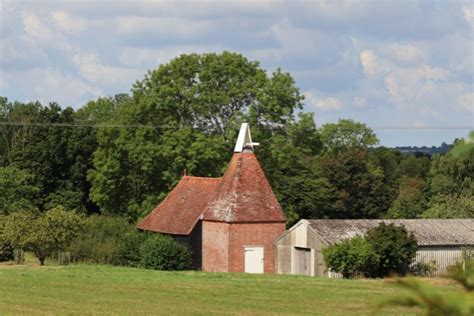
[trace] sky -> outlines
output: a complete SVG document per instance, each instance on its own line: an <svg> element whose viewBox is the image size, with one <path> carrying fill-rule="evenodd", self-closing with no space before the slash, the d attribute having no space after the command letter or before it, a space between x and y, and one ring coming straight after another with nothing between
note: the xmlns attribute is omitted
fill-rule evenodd
<svg viewBox="0 0 474 316"><path fill-rule="evenodd" d="M438 145L467 135L474 127L474 1L374 1L345 0L335 1L224 0L218 1L42 1L0 0L0 95L23 102L37 100L45 104L56 100L61 106L77 108L98 97L130 92L131 85L144 77L146 72L184 53L197 53L230 51L240 53L252 60L256 60L270 73L279 67L292 75L305 98L304 111L313 112L318 126L344 118L350 118L372 126L384 146L411 145Z"/></svg>

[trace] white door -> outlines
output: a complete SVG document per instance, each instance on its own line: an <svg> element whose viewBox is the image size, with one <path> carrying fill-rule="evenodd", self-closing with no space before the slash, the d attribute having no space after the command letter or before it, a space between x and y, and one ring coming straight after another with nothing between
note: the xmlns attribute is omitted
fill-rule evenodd
<svg viewBox="0 0 474 316"><path fill-rule="evenodd" d="M248 247L244 247L245 257L245 266L244 271L247 273L263 273L264 271L264 247L254 246L250 246Z"/></svg>

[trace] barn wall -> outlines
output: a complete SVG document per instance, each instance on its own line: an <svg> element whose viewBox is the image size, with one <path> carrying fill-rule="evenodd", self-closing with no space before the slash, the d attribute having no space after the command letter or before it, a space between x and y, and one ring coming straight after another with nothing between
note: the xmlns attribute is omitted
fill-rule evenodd
<svg viewBox="0 0 474 316"><path fill-rule="evenodd" d="M229 224L224 222L218 222L202 221L202 270L210 272L229 272L228 262L229 264Z"/></svg>
<svg viewBox="0 0 474 316"><path fill-rule="evenodd" d="M462 258L462 253L463 249L474 251L474 247L468 248L463 248L456 246L432 247L425 247L421 246L417 251L416 256L416 262L429 263L435 260L437 267L437 272L433 275L439 275L444 273L447 271L447 267L455 263Z"/></svg>
<svg viewBox="0 0 474 316"><path fill-rule="evenodd" d="M234 223L229 225L229 272L244 272L244 261L245 263L244 250L245 246L264 246L264 273L275 273L275 241L285 230L285 223Z"/></svg>
<svg viewBox="0 0 474 316"><path fill-rule="evenodd" d="M301 222L291 230L277 242L277 259L276 268L278 274L296 274L295 259L295 247L302 248L311 249L311 275L325 275L325 267L323 257L321 251L324 244L308 226L305 222Z"/></svg>

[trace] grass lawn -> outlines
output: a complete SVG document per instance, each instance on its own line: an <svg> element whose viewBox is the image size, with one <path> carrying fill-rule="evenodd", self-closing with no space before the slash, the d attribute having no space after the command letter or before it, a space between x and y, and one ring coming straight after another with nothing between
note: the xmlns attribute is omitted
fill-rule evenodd
<svg viewBox="0 0 474 316"><path fill-rule="evenodd" d="M192 272L167 272L120 267L92 265L49 266L41 267L28 265L24 266L15 266L1 265L0 270L0 315L17 314L118 314L122 315L135 314L190 314L197 315L230 314L262 315L313 314L324 315L373 314L373 305L385 298L405 293L388 282L380 280L344 280L297 276L232 274ZM382 311L387 314L415 314L416 309L388 308ZM453 286L441 281L439 285L444 287L449 291Z"/></svg>

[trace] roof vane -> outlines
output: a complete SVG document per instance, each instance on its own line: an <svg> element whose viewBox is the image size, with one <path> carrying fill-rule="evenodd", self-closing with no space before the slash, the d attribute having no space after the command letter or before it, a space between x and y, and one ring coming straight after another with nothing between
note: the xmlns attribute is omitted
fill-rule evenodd
<svg viewBox="0 0 474 316"><path fill-rule="evenodd" d="M234 150L234 152L243 152L244 150L248 150L252 152L253 152L254 148L254 146L259 146L260 144L252 141L249 124L247 123L242 123L237 140Z"/></svg>

